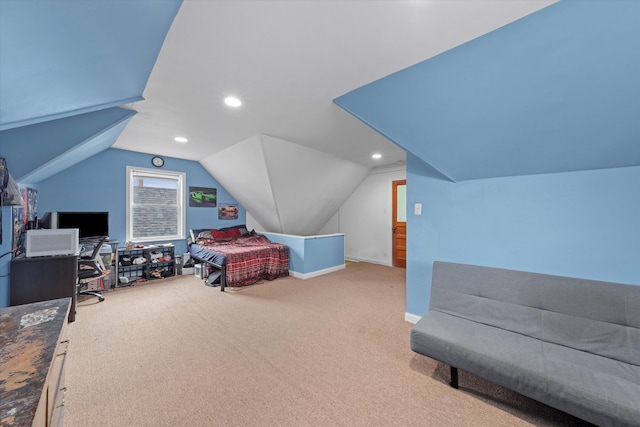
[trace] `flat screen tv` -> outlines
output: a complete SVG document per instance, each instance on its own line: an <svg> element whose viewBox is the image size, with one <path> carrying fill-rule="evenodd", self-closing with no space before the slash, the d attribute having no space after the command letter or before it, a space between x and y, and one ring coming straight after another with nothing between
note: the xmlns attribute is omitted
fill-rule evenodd
<svg viewBox="0 0 640 427"><path fill-rule="evenodd" d="M79 238L84 239L109 236L108 216L108 212L60 212L46 212L40 220L40 225L42 228L57 229L64 229L77 228L79 231Z"/></svg>

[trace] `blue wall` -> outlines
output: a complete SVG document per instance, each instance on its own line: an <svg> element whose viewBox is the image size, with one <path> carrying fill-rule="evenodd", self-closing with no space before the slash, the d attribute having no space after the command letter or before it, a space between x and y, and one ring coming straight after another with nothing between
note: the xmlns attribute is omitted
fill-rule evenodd
<svg viewBox="0 0 640 427"><path fill-rule="evenodd" d="M116 149L108 149L38 184L38 212L39 216L48 211L109 211L110 238L123 244L125 240L126 208L126 166L153 168L150 162L152 155ZM198 162L173 158L165 158L164 170L186 172L187 187L192 186L217 188L218 204L238 203ZM186 200L186 231L192 228L219 228L246 223L246 210L239 205L239 220L218 220L217 208L189 207ZM186 252L186 241L173 241L176 246L176 253Z"/></svg>
<svg viewBox="0 0 640 427"><path fill-rule="evenodd" d="M344 268L344 234L336 234L312 236L298 236L276 233L262 232L273 242L285 244L289 247L289 270L293 272L296 277L307 278L338 268Z"/></svg>
<svg viewBox="0 0 640 427"><path fill-rule="evenodd" d="M640 1L561 1L447 52L352 91L334 101L407 151L407 313L420 316L428 309L433 260L443 260L640 285L640 83ZM423 216L413 215L413 203L423 204Z"/></svg>
<svg viewBox="0 0 640 427"><path fill-rule="evenodd" d="M0 62L0 130L13 128L121 105L140 100L167 33L181 5L183 0L94 1L67 1L31 0L27 1L2 1L0 7L0 50L2 54Z"/></svg>
<svg viewBox="0 0 640 427"><path fill-rule="evenodd" d="M457 262L640 285L640 167L633 167L580 172L500 178L453 183L425 176L423 162L409 154L407 174L408 227L407 250L407 312L420 316L428 309L431 280L432 263L436 260ZM414 203L423 203L423 216L415 216L411 208Z"/></svg>
<svg viewBox="0 0 640 427"><path fill-rule="evenodd" d="M453 181L633 166L640 164L640 1L562 1L446 52L352 91L336 99L336 103Z"/></svg>
<svg viewBox="0 0 640 427"><path fill-rule="evenodd" d="M132 166L153 168L150 162L152 155L117 149L108 149L31 187L36 188L38 192L38 217L49 211L109 211L110 239L119 241L122 247L125 240L126 208L126 166ZM162 169L186 173L187 187L192 186L217 188L218 204L238 203L198 162L165 157L165 165ZM189 229L204 228L220 228L246 223L246 211L239 203L239 216L237 220L218 220L217 208L207 208L189 207L186 199L186 236ZM3 207L3 241L1 246L2 254L11 250L11 239L12 231L10 207ZM9 306L9 278L0 276L0 307ZM9 274L10 255L0 259L0 275ZM186 252L186 240L173 241L177 254Z"/></svg>
<svg viewBox="0 0 640 427"><path fill-rule="evenodd" d="M135 112L123 108L115 107L97 111L6 130L0 132L0 141L2 156L6 158L12 175L17 182L35 184L50 176L60 172L92 155L111 147Z"/></svg>

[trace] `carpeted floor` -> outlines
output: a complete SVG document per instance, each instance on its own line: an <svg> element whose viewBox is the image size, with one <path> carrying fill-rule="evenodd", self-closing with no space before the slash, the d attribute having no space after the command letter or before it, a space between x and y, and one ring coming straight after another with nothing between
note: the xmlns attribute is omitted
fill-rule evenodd
<svg viewBox="0 0 640 427"><path fill-rule="evenodd" d="M75 321L69 325L70 346L67 368L66 426L486 426L543 426L588 425L568 415L461 371L459 391L448 386L448 367L409 350L410 323L405 322L405 270L360 262L350 264L343 270L304 281L291 277L221 292L193 276L181 276L109 291L104 302L82 297Z"/></svg>

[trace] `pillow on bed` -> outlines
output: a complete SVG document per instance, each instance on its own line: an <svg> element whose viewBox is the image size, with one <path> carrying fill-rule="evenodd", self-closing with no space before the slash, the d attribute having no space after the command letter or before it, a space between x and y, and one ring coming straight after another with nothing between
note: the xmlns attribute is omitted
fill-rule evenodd
<svg viewBox="0 0 640 427"><path fill-rule="evenodd" d="M222 228L221 228L218 230L224 232L235 229L240 230L241 235L249 234L247 228L245 224L240 224L242 225L238 225Z"/></svg>
<svg viewBox="0 0 640 427"><path fill-rule="evenodd" d="M200 232L197 236L197 238L213 238L212 234L213 233L211 232L215 230L208 230Z"/></svg>
<svg viewBox="0 0 640 427"><path fill-rule="evenodd" d="M211 236L215 239L222 239L234 237L239 236L241 235L241 231L237 228L231 228L229 229L224 231L218 230L211 230Z"/></svg>

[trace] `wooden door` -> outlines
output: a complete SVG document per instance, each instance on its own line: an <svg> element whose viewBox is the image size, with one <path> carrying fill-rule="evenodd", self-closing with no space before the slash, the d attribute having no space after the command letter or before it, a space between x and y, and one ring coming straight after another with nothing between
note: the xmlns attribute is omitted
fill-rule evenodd
<svg viewBox="0 0 640 427"><path fill-rule="evenodd" d="M406 180L392 181L392 195L393 200L392 207L392 266L406 268L406 205Z"/></svg>

